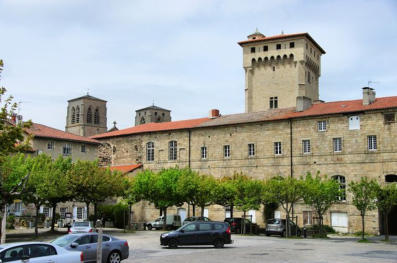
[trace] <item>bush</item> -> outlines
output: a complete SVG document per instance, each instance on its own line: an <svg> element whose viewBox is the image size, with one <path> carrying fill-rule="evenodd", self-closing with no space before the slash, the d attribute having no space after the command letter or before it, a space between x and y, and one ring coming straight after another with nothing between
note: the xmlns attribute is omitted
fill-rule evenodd
<svg viewBox="0 0 397 263"><path fill-rule="evenodd" d="M128 220L128 206L127 204L117 203L119 204L111 205L102 205L98 206L98 217L103 219L104 222L109 221L113 222L114 226L118 228L124 228L124 225L127 224Z"/></svg>
<svg viewBox="0 0 397 263"><path fill-rule="evenodd" d="M13 215L9 215L6 220L6 228L9 229L15 229L14 225L15 223L15 216Z"/></svg>

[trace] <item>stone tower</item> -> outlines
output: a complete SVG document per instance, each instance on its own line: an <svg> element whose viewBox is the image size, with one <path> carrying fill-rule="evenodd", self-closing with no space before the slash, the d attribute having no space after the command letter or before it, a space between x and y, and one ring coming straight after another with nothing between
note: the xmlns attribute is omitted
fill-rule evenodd
<svg viewBox="0 0 397 263"><path fill-rule="evenodd" d="M152 105L152 106L147 107L137 110L136 111L135 122L135 126L147 123L160 122L167 122L171 121L171 117L170 110L169 110Z"/></svg>
<svg viewBox="0 0 397 263"><path fill-rule="evenodd" d="M98 134L107 132L107 114L106 101L98 98L96 98L87 94L87 95L73 99L69 100L68 103L66 123L66 131L77 135L89 137Z"/></svg>
<svg viewBox="0 0 397 263"><path fill-rule="evenodd" d="M245 72L245 112L252 112L262 111L274 108L279 108L296 107L298 97L311 101L315 101L319 99L319 80L321 69L321 55L326 53L314 40L308 33L288 34L284 34L267 37L257 31L248 36L248 40L242 41L238 43L243 49L243 65Z"/></svg>

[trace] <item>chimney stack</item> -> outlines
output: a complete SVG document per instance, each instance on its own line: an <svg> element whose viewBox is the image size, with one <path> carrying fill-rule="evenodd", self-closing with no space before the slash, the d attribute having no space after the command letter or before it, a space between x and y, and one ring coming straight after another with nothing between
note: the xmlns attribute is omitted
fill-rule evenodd
<svg viewBox="0 0 397 263"><path fill-rule="evenodd" d="M369 105L373 103L375 101L376 97L376 93L374 89L369 87L364 87L363 90L363 105Z"/></svg>
<svg viewBox="0 0 397 263"><path fill-rule="evenodd" d="M218 109L211 109L210 111L209 118L212 119L219 117L220 117L220 113Z"/></svg>
<svg viewBox="0 0 397 263"><path fill-rule="evenodd" d="M304 96L297 96L296 101L296 111L299 112L305 111L307 109L311 107L313 103L311 98Z"/></svg>

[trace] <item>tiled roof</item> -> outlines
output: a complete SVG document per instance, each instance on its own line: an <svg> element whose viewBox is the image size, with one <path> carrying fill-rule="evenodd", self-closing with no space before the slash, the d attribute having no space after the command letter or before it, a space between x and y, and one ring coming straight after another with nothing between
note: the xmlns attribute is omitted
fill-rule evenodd
<svg viewBox="0 0 397 263"><path fill-rule="evenodd" d="M309 35L311 34L305 33L296 33L292 34L283 34L272 36L260 38L246 40L238 42L239 45L242 46L246 44L254 43L258 42L275 40L280 39L284 39L300 37L306 37L315 44L316 47L324 54L326 53L324 49Z"/></svg>
<svg viewBox="0 0 397 263"><path fill-rule="evenodd" d="M121 136L141 133L150 132L185 129L192 128L197 126L202 123L211 120L208 118L201 118L197 119L194 119L178 121L169 122L153 123L149 123L136 126L120 130L96 135L90 138L97 139L104 138Z"/></svg>
<svg viewBox="0 0 397 263"><path fill-rule="evenodd" d="M134 164L132 165L125 165L115 166L111 166L109 167L111 171L119 171L123 173L124 174L131 172L143 166L141 165L143 164Z"/></svg>
<svg viewBox="0 0 397 263"><path fill-rule="evenodd" d="M389 97L377 98L371 105L363 105L361 100L338 101L314 104L307 110L300 112L296 112L294 107L281 109L274 109L265 111L225 115L212 119L206 118L170 122L160 123L149 123L121 130L97 135L90 137L97 139L135 134L151 132L194 128L220 126L225 125L248 123L270 121L290 119L328 115L339 114L351 114L359 112L392 108L397 108L397 96Z"/></svg>
<svg viewBox="0 0 397 263"><path fill-rule="evenodd" d="M36 123L32 123L32 126L28 129L26 129L26 132L30 134L34 135L34 137L49 138L61 140L72 141L87 143L95 144L99 144L100 142L96 140L86 137L80 136L66 132L40 124Z"/></svg>

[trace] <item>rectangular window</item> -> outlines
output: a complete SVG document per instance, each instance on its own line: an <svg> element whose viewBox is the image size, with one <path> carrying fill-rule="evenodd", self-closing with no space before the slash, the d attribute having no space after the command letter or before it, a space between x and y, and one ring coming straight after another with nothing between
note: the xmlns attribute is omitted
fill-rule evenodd
<svg viewBox="0 0 397 263"><path fill-rule="evenodd" d="M311 151L310 140L302 140L302 146L304 155L305 154L311 153Z"/></svg>
<svg viewBox="0 0 397 263"><path fill-rule="evenodd" d="M333 138L333 151L336 152L341 152L342 150L342 138Z"/></svg>
<svg viewBox="0 0 397 263"><path fill-rule="evenodd" d="M307 82L310 83L311 83L311 75L309 70L307 73Z"/></svg>
<svg viewBox="0 0 397 263"><path fill-rule="evenodd" d="M177 160L177 142L175 141L170 141L169 144L169 160Z"/></svg>
<svg viewBox="0 0 397 263"><path fill-rule="evenodd" d="M47 147L48 150L53 150L54 148L54 142L52 141L50 142L48 142Z"/></svg>
<svg viewBox="0 0 397 263"><path fill-rule="evenodd" d="M312 211L303 211L303 225L311 225L313 224L313 220Z"/></svg>
<svg viewBox="0 0 397 263"><path fill-rule="evenodd" d="M368 145L368 150L374 151L377 150L377 139L376 135L371 135L367 137Z"/></svg>
<svg viewBox="0 0 397 263"><path fill-rule="evenodd" d="M294 48L295 47L295 43L294 42L290 42L289 45L290 48Z"/></svg>
<svg viewBox="0 0 397 263"><path fill-rule="evenodd" d="M83 209L85 209L81 207L77 207L77 216L76 214L77 218L78 219L83 219Z"/></svg>
<svg viewBox="0 0 397 263"><path fill-rule="evenodd" d="M251 53L255 53L255 47L251 47L251 50L250 48Z"/></svg>
<svg viewBox="0 0 397 263"><path fill-rule="evenodd" d="M276 47L277 50L280 50L281 48L281 44L277 44Z"/></svg>
<svg viewBox="0 0 397 263"><path fill-rule="evenodd" d="M67 207L61 207L60 210L60 216L63 220L65 217L66 212L67 214Z"/></svg>
<svg viewBox="0 0 397 263"><path fill-rule="evenodd" d="M282 153L282 147L281 142L274 142L274 154L277 155L281 155Z"/></svg>
<svg viewBox="0 0 397 263"><path fill-rule="evenodd" d="M251 157L255 156L255 145L253 144L248 144L248 156Z"/></svg>
<svg viewBox="0 0 397 263"><path fill-rule="evenodd" d="M326 121L318 121L317 125L318 123L318 131L326 131Z"/></svg>
<svg viewBox="0 0 397 263"><path fill-rule="evenodd" d="M46 216L44 217L49 217L49 207L43 207L43 214Z"/></svg>
<svg viewBox="0 0 397 263"><path fill-rule="evenodd" d="M387 124L394 123L395 121L395 114L393 113L386 113L388 114L384 114L384 120L385 124Z"/></svg>
<svg viewBox="0 0 397 263"><path fill-rule="evenodd" d="M69 144L65 144L63 147L63 155L66 156L71 155L72 151L71 145Z"/></svg>
<svg viewBox="0 0 397 263"><path fill-rule="evenodd" d="M83 144L81 146L81 152L85 153L86 151L86 146L87 145Z"/></svg>
<svg viewBox="0 0 397 263"><path fill-rule="evenodd" d="M201 146L201 159L206 159L207 157L207 147L203 146L202 148Z"/></svg>
<svg viewBox="0 0 397 263"><path fill-rule="evenodd" d="M269 104L269 108L272 109L278 108L278 97L270 97Z"/></svg>
<svg viewBox="0 0 397 263"><path fill-rule="evenodd" d="M20 202L15 202L14 205L14 209L15 213L16 213L20 214L22 210L22 202L18 201Z"/></svg>
<svg viewBox="0 0 397 263"><path fill-rule="evenodd" d="M154 161L154 151L155 151L154 147L154 143L152 142L148 142L146 145L146 155L147 161Z"/></svg>
<svg viewBox="0 0 397 263"><path fill-rule="evenodd" d="M263 46L263 51L266 52L268 51L268 46L266 45L267 46Z"/></svg>
<svg viewBox="0 0 397 263"><path fill-rule="evenodd" d="M224 145L224 156L225 158L229 158L230 156L230 145Z"/></svg>
<svg viewBox="0 0 397 263"><path fill-rule="evenodd" d="M359 130L360 128L360 117L358 116L350 116L349 119L349 130Z"/></svg>

